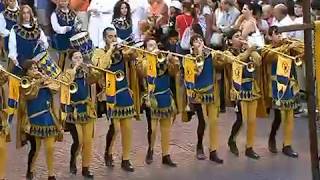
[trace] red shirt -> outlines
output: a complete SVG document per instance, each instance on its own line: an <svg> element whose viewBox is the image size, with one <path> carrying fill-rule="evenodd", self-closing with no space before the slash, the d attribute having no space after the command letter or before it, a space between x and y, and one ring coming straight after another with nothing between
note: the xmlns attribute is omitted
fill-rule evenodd
<svg viewBox="0 0 320 180"><path fill-rule="evenodd" d="M176 26L178 27L179 31L179 38L181 39L183 34L186 29L186 28L191 26L193 22L193 17L191 15L181 14L176 17Z"/></svg>

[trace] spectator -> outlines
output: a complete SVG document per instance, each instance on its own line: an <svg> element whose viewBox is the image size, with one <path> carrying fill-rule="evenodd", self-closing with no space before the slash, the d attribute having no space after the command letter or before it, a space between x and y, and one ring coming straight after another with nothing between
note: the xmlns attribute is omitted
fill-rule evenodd
<svg viewBox="0 0 320 180"><path fill-rule="evenodd" d="M277 27L288 26L294 24L294 23L288 14L288 8L283 4L279 4L274 7L274 19L272 25L273 26L279 26ZM287 32L285 33L281 33L286 37L293 37L295 36L295 32Z"/></svg>
<svg viewBox="0 0 320 180"><path fill-rule="evenodd" d="M194 7L192 3L188 2L184 2L183 5L183 12L182 14L177 16L176 19L176 30L179 34L179 40L181 40L183 34L187 27L189 27L194 23L197 21L196 18L194 10Z"/></svg>
<svg viewBox="0 0 320 180"><path fill-rule="evenodd" d="M87 11L88 8L90 3L89 0L70 0L70 5L71 9L73 9L77 12L77 16L80 20L82 24L81 29L83 31L87 31L88 29L88 25L89 17Z"/></svg>
<svg viewBox="0 0 320 180"><path fill-rule="evenodd" d="M112 20L112 16L114 4L119 0L108 0L108 3L106 3L106 0L92 0L87 10L90 15L88 27L89 36L92 41L94 46L103 48L105 45L103 38L103 30L107 27L113 27L112 23L111 25Z"/></svg>
<svg viewBox="0 0 320 180"><path fill-rule="evenodd" d="M210 40L212 35L212 31L213 21L215 21L214 12L218 6L218 4L216 0L201 0L200 5L200 11L198 15L199 25L201 26L203 33L205 37L205 44L210 44Z"/></svg>
<svg viewBox="0 0 320 180"><path fill-rule="evenodd" d="M303 24L303 4L302 6L303 1L301 0L296 0L295 3L294 8L295 18L293 22L295 23L293 24ZM302 41L304 40L304 32L302 31L296 31L295 33L295 37L293 38L298 39Z"/></svg>
<svg viewBox="0 0 320 180"><path fill-rule="evenodd" d="M159 29L164 26L168 24L169 16L169 10L167 4L163 1L165 0L150 0L150 4L148 12L148 17L156 17L156 21L155 24L157 29Z"/></svg>
<svg viewBox="0 0 320 180"><path fill-rule="evenodd" d="M139 28L139 24L145 19L147 19L147 9L148 1L146 0L139 0L139 2L138 4L136 0L123 0L127 2L128 2L131 8L132 22L134 22L132 25L132 29L134 37L134 38L136 41L141 40L141 32Z"/></svg>
<svg viewBox="0 0 320 180"><path fill-rule="evenodd" d="M169 8L170 8L169 11L169 16L170 14L169 21L169 28L168 26L169 31L175 30L176 21L176 17L181 14L182 9L182 5L178 0L174 0L170 3Z"/></svg>
<svg viewBox="0 0 320 180"><path fill-rule="evenodd" d="M128 41L127 40L131 37L132 31L132 22L130 5L127 2L123 1L119 1L115 4L113 14L112 23L116 29L117 33L117 35L120 39Z"/></svg>
<svg viewBox="0 0 320 180"><path fill-rule="evenodd" d="M252 3L248 3L244 5L242 10L243 18L244 18L239 27L240 30L242 34L242 37L245 39L253 33L256 32L257 27L257 23L255 18L254 17L256 14L256 6L257 4Z"/></svg>
<svg viewBox="0 0 320 180"><path fill-rule="evenodd" d="M260 31L261 32L265 35L267 34L269 26L266 20L262 18L262 9L261 5L258 5L257 3L256 8L256 13L254 14L257 14L253 17L255 17L257 26Z"/></svg>
<svg viewBox="0 0 320 180"><path fill-rule="evenodd" d="M263 6L262 4L262 9L263 13L262 18L266 20L269 26L271 26L272 25L273 17L274 19L273 14L273 10L272 6L268 4L264 4Z"/></svg>
<svg viewBox="0 0 320 180"><path fill-rule="evenodd" d="M215 10L215 14L216 22L217 23L213 24L213 34L211 38L211 45L216 46L220 46L222 45L222 41L223 33L225 33L231 29L231 28L234 24L240 13L240 11L235 7L234 0L222 0L219 8Z"/></svg>

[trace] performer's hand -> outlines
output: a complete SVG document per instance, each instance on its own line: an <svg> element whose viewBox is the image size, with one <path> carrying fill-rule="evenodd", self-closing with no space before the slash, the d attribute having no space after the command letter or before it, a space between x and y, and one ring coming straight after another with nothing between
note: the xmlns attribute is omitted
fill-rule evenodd
<svg viewBox="0 0 320 180"><path fill-rule="evenodd" d="M66 26L67 33L68 32L72 30L72 27L70 26Z"/></svg>
<svg viewBox="0 0 320 180"><path fill-rule="evenodd" d="M12 59L12 61L15 66L19 66L19 62L15 59Z"/></svg>

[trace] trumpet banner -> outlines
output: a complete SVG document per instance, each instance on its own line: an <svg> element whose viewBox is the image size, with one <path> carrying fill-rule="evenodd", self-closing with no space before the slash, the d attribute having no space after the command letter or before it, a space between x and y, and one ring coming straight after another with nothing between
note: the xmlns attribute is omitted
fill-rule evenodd
<svg viewBox="0 0 320 180"><path fill-rule="evenodd" d="M184 59L184 78L186 83L189 84L194 84L195 82L195 77L196 71L195 73L196 65L194 61L194 60L189 57L186 56Z"/></svg>
<svg viewBox="0 0 320 180"><path fill-rule="evenodd" d="M237 62L233 62L232 65L232 73L233 85L236 91L240 91L241 86L242 82L243 66L243 65Z"/></svg>
<svg viewBox="0 0 320 180"><path fill-rule="evenodd" d="M292 61L292 60L287 58L283 56L278 56L277 67L276 73L277 75L277 87L279 93L281 90L283 94L285 92L288 85L291 71Z"/></svg>
<svg viewBox="0 0 320 180"><path fill-rule="evenodd" d="M12 120L14 113L17 108L20 96L20 90L19 92L20 86L20 80L12 76L9 76L9 80L8 85L9 89L8 100L8 107L7 111L8 115L8 122L12 123Z"/></svg>
<svg viewBox="0 0 320 180"><path fill-rule="evenodd" d="M60 88L60 102L65 105L70 105L71 98L70 97L70 87L67 85L61 83Z"/></svg>
<svg viewBox="0 0 320 180"><path fill-rule="evenodd" d="M156 67L157 63L157 56L154 54L148 53L146 54L147 64L147 76L148 88L148 92L152 92L154 89L155 88L154 81L157 75L157 71Z"/></svg>
<svg viewBox="0 0 320 180"><path fill-rule="evenodd" d="M320 104L320 43L319 45L320 39L320 21L315 21L314 23L315 25L314 34L314 49L315 63L316 77L316 81L317 99L317 107L319 110Z"/></svg>
<svg viewBox="0 0 320 180"><path fill-rule="evenodd" d="M105 91L106 90L107 101L107 105L110 109L111 108L113 107L115 103L116 89L116 76L115 74L110 72L106 72L106 87Z"/></svg>

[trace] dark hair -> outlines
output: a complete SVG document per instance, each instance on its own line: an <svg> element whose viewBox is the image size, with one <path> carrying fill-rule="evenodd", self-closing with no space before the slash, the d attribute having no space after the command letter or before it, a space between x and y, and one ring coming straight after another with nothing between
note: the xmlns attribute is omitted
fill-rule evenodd
<svg viewBox="0 0 320 180"><path fill-rule="evenodd" d="M112 31L117 31L112 27L108 27L104 29L103 32L103 38L105 38L107 34L107 32Z"/></svg>
<svg viewBox="0 0 320 180"><path fill-rule="evenodd" d="M271 26L268 31L268 35L271 36L272 36L273 33L280 33L277 31L279 31L277 26Z"/></svg>
<svg viewBox="0 0 320 180"><path fill-rule="evenodd" d="M233 28L231 29L225 33L224 38L222 42L223 43L222 45L222 49L228 49L229 45L230 47L231 45L230 41L234 35L238 32L242 32L238 29L235 29Z"/></svg>
<svg viewBox="0 0 320 180"><path fill-rule="evenodd" d="M192 2L184 2L182 3L183 9L184 12L186 10L191 13L191 14L195 19L196 15L195 8L195 4L193 4L193 0Z"/></svg>
<svg viewBox="0 0 320 180"><path fill-rule="evenodd" d="M295 2L292 0L287 0L286 4L288 11L288 15L291 16L295 16L294 8Z"/></svg>
<svg viewBox="0 0 320 180"><path fill-rule="evenodd" d="M192 31L197 34L198 34L203 38L204 38L204 34L202 30L202 27L197 23L193 24L192 25Z"/></svg>
<svg viewBox="0 0 320 180"><path fill-rule="evenodd" d="M27 59L22 65L23 69L25 73L31 68L33 64L37 64L35 63L37 62L31 59Z"/></svg>
<svg viewBox="0 0 320 180"><path fill-rule="evenodd" d="M198 39L200 39L204 40L204 38L199 34L196 33L192 35L190 39L190 45L192 46L194 41Z"/></svg>
<svg viewBox="0 0 320 180"><path fill-rule="evenodd" d="M252 11L253 16L255 16L259 13L262 13L262 9L261 5L257 4L259 3L253 2L248 2L244 4L247 5L249 10L253 10Z"/></svg>
<svg viewBox="0 0 320 180"><path fill-rule="evenodd" d="M132 23L131 14L131 10L130 5L126 2L122 0L119 0L115 5L114 7L112 20L116 19L117 18L121 17L121 7L124 3L126 5L127 9L127 13L126 18L129 22L130 24Z"/></svg>
<svg viewBox="0 0 320 180"><path fill-rule="evenodd" d="M73 55L77 52L81 52L78 50L74 49L70 49L68 53L68 59L71 60L72 60Z"/></svg>

